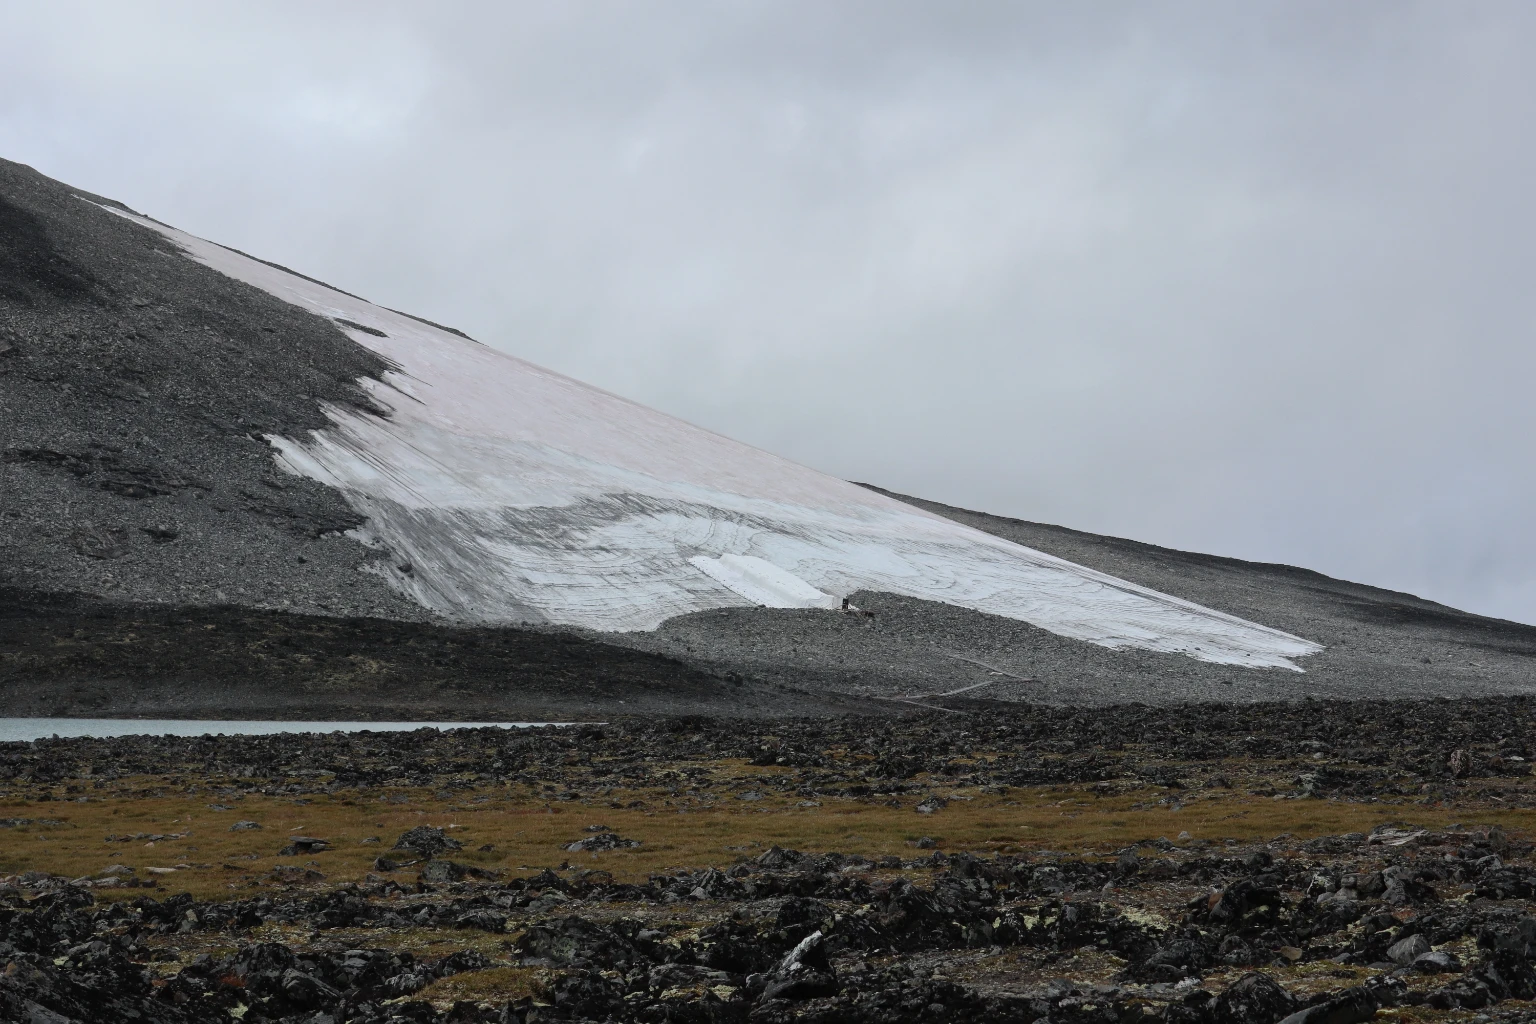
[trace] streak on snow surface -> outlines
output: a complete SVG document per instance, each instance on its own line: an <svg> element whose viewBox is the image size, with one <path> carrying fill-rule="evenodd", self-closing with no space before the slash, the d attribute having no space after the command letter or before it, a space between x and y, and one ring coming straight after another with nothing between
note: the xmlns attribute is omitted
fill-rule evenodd
<svg viewBox="0 0 1536 1024"><path fill-rule="evenodd" d="M1209 662L1300 670L1289 660L1322 650L1316 643L1153 591L983 533L796 464L144 218L131 218L181 244L193 259L319 315L368 328L338 327L397 366L380 381L363 382L389 416L330 406L331 427L305 439L272 437L284 468L335 486L368 521L368 540L390 552L389 580L422 605L452 619L484 623L544 621L611 631L648 630L679 614L727 606L824 607L861 588L939 601L1028 622L1055 633L1110 647L1181 653Z"/></svg>

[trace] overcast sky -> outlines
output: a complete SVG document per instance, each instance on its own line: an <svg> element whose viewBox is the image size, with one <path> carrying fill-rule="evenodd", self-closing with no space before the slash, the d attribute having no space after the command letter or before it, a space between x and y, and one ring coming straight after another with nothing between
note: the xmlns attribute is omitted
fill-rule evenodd
<svg viewBox="0 0 1536 1024"><path fill-rule="evenodd" d="M1536 3L1490 2L996 3L811 2L151 3L0 2L0 154L209 238L464 330L485 342L823 470L972 508L1192 549L1298 565L1536 623L1536 42Z"/></svg>

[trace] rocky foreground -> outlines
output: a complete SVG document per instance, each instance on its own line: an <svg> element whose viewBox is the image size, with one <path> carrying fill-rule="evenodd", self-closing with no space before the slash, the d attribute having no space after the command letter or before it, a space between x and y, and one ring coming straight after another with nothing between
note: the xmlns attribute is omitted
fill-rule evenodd
<svg viewBox="0 0 1536 1024"><path fill-rule="evenodd" d="M233 738L44 741L0 747L0 870L11 872L0 892L0 1019L35 1021L797 1021L1348 1022L1370 1020L1536 1020L1536 863L1528 837L1536 823L1536 784L1529 772L1536 701L1270 705L1073 711L1027 708L772 724L686 719L572 728Z"/></svg>

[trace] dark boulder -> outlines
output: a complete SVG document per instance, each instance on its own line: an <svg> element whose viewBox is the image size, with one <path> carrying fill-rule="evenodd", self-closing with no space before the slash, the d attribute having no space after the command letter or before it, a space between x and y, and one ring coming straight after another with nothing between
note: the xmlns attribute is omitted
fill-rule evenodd
<svg viewBox="0 0 1536 1024"><path fill-rule="evenodd" d="M1373 1019L1380 1005L1379 997L1370 989L1362 986L1349 989L1333 997L1283 1018L1278 1024L1356 1024Z"/></svg>
<svg viewBox="0 0 1536 1024"><path fill-rule="evenodd" d="M1213 1018L1226 1024L1272 1024L1296 1012L1298 1002L1270 977L1253 971L1232 984L1216 998L1213 1009Z"/></svg>
<svg viewBox="0 0 1536 1024"><path fill-rule="evenodd" d="M463 844L447 835L444 830L438 827L424 825L415 827L401 834L392 849L413 852L424 858L431 858L448 851L457 851L463 849Z"/></svg>
<svg viewBox="0 0 1536 1024"><path fill-rule="evenodd" d="M779 999L795 1001L834 995L838 990L838 984L825 948L822 934L819 930L810 934L785 955L769 974L762 995L764 1001Z"/></svg>
<svg viewBox="0 0 1536 1024"><path fill-rule="evenodd" d="M317 853L329 849L331 844L326 839L310 837L296 836L291 838L290 843L279 851L278 856L293 856Z"/></svg>

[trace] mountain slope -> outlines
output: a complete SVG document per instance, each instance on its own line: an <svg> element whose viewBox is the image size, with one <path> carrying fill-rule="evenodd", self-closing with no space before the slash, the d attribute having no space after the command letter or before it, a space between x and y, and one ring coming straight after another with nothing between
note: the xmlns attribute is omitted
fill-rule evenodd
<svg viewBox="0 0 1536 1024"><path fill-rule="evenodd" d="M327 406L328 428L302 437L266 434L287 471L332 485L366 521L365 539L390 555L373 566L398 590L444 618L475 623L548 622L610 631L649 630L675 615L716 607L833 607L852 590L873 589L994 613L1107 647L1176 652L1219 664L1294 668L1293 659L1318 650L1305 640L1163 595L964 527L704 430L296 274L142 218L123 215L162 234L191 258L338 324L355 342L388 360L392 368L363 382L374 408Z"/></svg>
<svg viewBox="0 0 1536 1024"><path fill-rule="evenodd" d="M11 606L0 624L0 684L55 711L77 683L96 707L266 706L274 693L300 694L310 707L475 706L556 714L570 676L545 657L460 657L462 644L583 650L574 664L627 666L608 690L568 706L618 710L624 687L650 678L646 708L679 710L732 701L762 712L847 707L983 683L970 696L1081 701L1300 694L1392 685L1412 693L1441 685L1420 645L1486 650L1488 636L1503 637L1494 663L1444 686L1507 689L1528 683L1532 631L1293 572L1237 565L945 508L838 481L497 352L455 333L169 228L14 164L0 162L0 515L0 586ZM275 669L270 646L371 659L405 634L425 663L387 651L376 678L336 666ZM410 692L405 681L424 664L459 668L466 690L453 699ZM242 637L199 666L193 627ZM1370 624L1375 649L1362 656L1352 622L1372 615L1403 620ZM348 640L307 625L315 615L354 623ZM876 611L875 620L832 612L845 596ZM81 654L96 628L115 657ZM154 622L155 647L126 624ZM171 689L148 697L149 676Z"/></svg>

